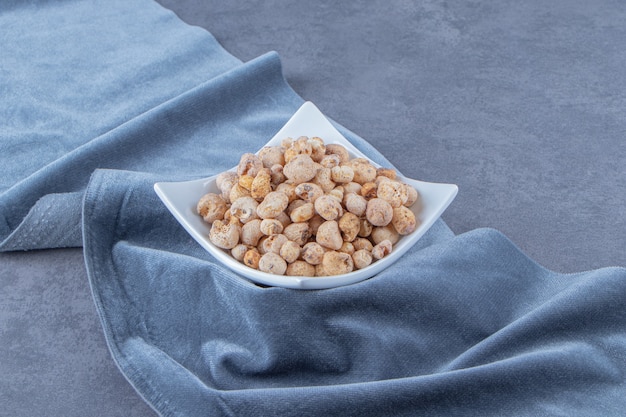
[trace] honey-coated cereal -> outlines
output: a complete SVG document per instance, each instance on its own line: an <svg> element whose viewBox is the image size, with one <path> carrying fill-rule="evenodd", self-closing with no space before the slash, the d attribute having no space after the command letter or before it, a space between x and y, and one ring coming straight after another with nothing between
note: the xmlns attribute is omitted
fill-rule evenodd
<svg viewBox="0 0 626 417"><path fill-rule="evenodd" d="M364 268L388 255L401 236L412 233L420 224L410 207L420 203L419 194L412 186L399 180L396 171L390 168L378 168L365 158L351 158L347 149L339 144L326 144L321 138L303 136L296 139L285 138L279 146L266 146L256 154L243 153L235 170L219 173L216 183L219 191L201 196L198 201L197 212L211 226L209 238L212 243L230 253L238 261L251 268L272 274L298 276L327 276L347 273Z"/></svg>

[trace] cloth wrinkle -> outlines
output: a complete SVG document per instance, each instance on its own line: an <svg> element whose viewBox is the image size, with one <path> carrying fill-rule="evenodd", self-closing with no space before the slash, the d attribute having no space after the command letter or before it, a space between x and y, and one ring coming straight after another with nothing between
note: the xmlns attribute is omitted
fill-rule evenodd
<svg viewBox="0 0 626 417"><path fill-rule="evenodd" d="M242 76L251 76L247 73L255 74L255 69L264 72L281 65L276 52L271 52L260 58L233 69L234 73L221 74L139 115L134 117L121 125L81 145L22 181L0 195L0 199L6 199L10 206L24 207L28 200L54 193L61 195L65 192L70 193L85 186L86 181L93 170L105 168L103 161L111 168L123 169L125 165L138 169L137 156L143 152L139 149L145 146L145 139L129 143L127 139L129 135L135 135L148 124L155 124L155 120L164 116L170 118L168 109L179 112L178 108L187 106L178 103L193 101L199 89L215 94L221 94L218 89L210 87L215 83L220 84L224 78L241 78L237 74L242 72ZM28 223L21 229L8 231L13 242L10 246L8 237L0 246L0 250L9 250L48 247L56 247L58 234L67 230L58 231L53 229L53 223L48 229L48 233L38 233L39 239L43 236L53 236L41 242L33 243L27 239L33 235L28 235ZM14 215L18 224L28 220ZM67 246L81 246L81 241L74 241ZM39 224L32 227L38 230L42 230ZM76 173L70 177L69 172ZM18 235L26 232L25 236ZM130 158L127 163L125 158Z"/></svg>

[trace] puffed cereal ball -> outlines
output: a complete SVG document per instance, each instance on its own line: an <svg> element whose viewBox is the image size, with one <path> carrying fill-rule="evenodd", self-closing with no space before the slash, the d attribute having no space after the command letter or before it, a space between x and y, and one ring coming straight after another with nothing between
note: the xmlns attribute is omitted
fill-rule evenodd
<svg viewBox="0 0 626 417"><path fill-rule="evenodd" d="M351 212L347 212L339 219L338 224L340 230L341 230L344 241L351 242L356 238L360 229L360 218Z"/></svg>
<svg viewBox="0 0 626 417"><path fill-rule="evenodd" d="M301 247L295 242L290 240L284 243L281 247L279 254L287 263L292 263L296 261L299 257L301 252Z"/></svg>
<svg viewBox="0 0 626 417"><path fill-rule="evenodd" d="M284 165L285 163L283 152L280 146L264 146L259 152L259 156L265 168L270 168L275 165Z"/></svg>
<svg viewBox="0 0 626 417"><path fill-rule="evenodd" d="M335 154L326 154L319 162L323 167L332 169L334 167L340 165L341 161L341 157L339 155Z"/></svg>
<svg viewBox="0 0 626 417"><path fill-rule="evenodd" d="M340 202L335 198L329 195L323 195L315 200L314 204L315 210L318 214L326 220L334 220L340 217L343 213L343 209Z"/></svg>
<svg viewBox="0 0 626 417"><path fill-rule="evenodd" d="M369 182L362 184L362 186L360 192L361 195L368 200L372 199L377 197L377 191L378 185L374 182Z"/></svg>
<svg viewBox="0 0 626 417"><path fill-rule="evenodd" d="M365 214L367 206L367 201L364 197L353 192L350 192L344 195L344 203L348 211L354 214L359 217L363 216Z"/></svg>
<svg viewBox="0 0 626 417"><path fill-rule="evenodd" d="M405 185L395 181L388 180L380 183L377 189L377 197L381 198L389 202L391 206L395 208L403 205L407 201L408 197L408 191Z"/></svg>
<svg viewBox="0 0 626 417"><path fill-rule="evenodd" d="M284 226L279 220L275 219L271 219L263 219L260 224L260 231L265 235L270 235L279 234L283 232Z"/></svg>
<svg viewBox="0 0 626 417"><path fill-rule="evenodd" d="M238 219L244 224L250 221L258 218L257 212L257 208L259 204L255 199L249 196L239 198L233 202L230 208L230 212L232 216Z"/></svg>
<svg viewBox="0 0 626 417"><path fill-rule="evenodd" d="M216 179L216 186L220 189L221 195L227 203L231 203L230 196L231 190L235 184L238 184L238 175L234 172L230 171L226 171L218 175Z"/></svg>
<svg viewBox="0 0 626 417"><path fill-rule="evenodd" d="M247 174L239 176L238 184L242 187L248 191L250 191L252 186L252 182L253 182L255 177Z"/></svg>
<svg viewBox="0 0 626 417"><path fill-rule="evenodd" d="M311 235L309 224L306 222L298 222L296 223L292 223L283 229L283 233L288 239L300 245L304 245L308 240Z"/></svg>
<svg viewBox="0 0 626 417"><path fill-rule="evenodd" d="M231 253L232 257L238 261L242 262L244 258L246 252L248 251L248 247L244 244L237 244L236 246L231 249Z"/></svg>
<svg viewBox="0 0 626 417"><path fill-rule="evenodd" d="M257 206L256 211L259 217L263 219L270 218L275 218L282 212L287 208L289 201L287 195L281 192L273 191L266 195L262 202Z"/></svg>
<svg viewBox="0 0 626 417"><path fill-rule="evenodd" d="M341 247L338 251L339 252L347 253L351 255L355 252L355 251L354 247L352 243L347 241L344 241Z"/></svg>
<svg viewBox="0 0 626 417"><path fill-rule="evenodd" d="M316 265L321 264L325 250L321 245L315 242L307 242L303 247L301 252L301 256L303 260L312 265Z"/></svg>
<svg viewBox="0 0 626 417"><path fill-rule="evenodd" d="M354 158L346 163L346 165L350 166L354 173L354 181L360 184L364 184L368 182L374 182L376 177L376 169L367 159L363 158Z"/></svg>
<svg viewBox="0 0 626 417"><path fill-rule="evenodd" d="M351 255L346 253L334 251L329 251L324 254L322 263L323 267L325 273L329 275L336 275L348 273L354 271L354 263Z"/></svg>
<svg viewBox="0 0 626 417"><path fill-rule="evenodd" d="M283 173L283 165L277 164L274 165L270 167L270 171L271 185L275 188L286 181L286 178Z"/></svg>
<svg viewBox="0 0 626 417"><path fill-rule="evenodd" d="M374 198L369 200L367 205L366 212L366 217L369 222L374 226L384 226L390 223L392 219L393 215L393 210L390 204L386 201L382 199L378 198Z"/></svg>
<svg viewBox="0 0 626 417"><path fill-rule="evenodd" d="M415 205L413 204L417 204L420 199L420 198L419 194L415 188L408 184L405 184L407 191L408 198L404 205L408 207Z"/></svg>
<svg viewBox="0 0 626 417"><path fill-rule="evenodd" d="M362 195L361 194L362 185L358 183L354 182L350 182L346 184L343 184L344 191L346 194L349 193L354 193L358 195Z"/></svg>
<svg viewBox="0 0 626 417"><path fill-rule="evenodd" d="M287 262L279 255L273 252L269 252L260 257L258 268L263 272L269 273L277 275L284 275L286 271L287 267Z"/></svg>
<svg viewBox="0 0 626 417"><path fill-rule="evenodd" d="M300 154L296 156L284 166L283 173L293 184L298 184L307 182L314 178L320 166L316 163L313 160L309 155L304 154Z"/></svg>
<svg viewBox="0 0 626 417"><path fill-rule="evenodd" d="M329 220L331 221L326 221L319 226L316 237L316 242L325 247L330 249L337 250L341 247L343 243L343 239L340 232L337 221L333 220Z"/></svg>
<svg viewBox="0 0 626 417"><path fill-rule="evenodd" d="M385 240L374 246L372 250L372 255L374 259L379 260L390 253L391 253L392 249L392 244L389 240Z"/></svg>
<svg viewBox="0 0 626 417"><path fill-rule="evenodd" d="M310 277L315 276L315 266L301 260L296 260L296 261L288 265L286 271L286 276L303 276Z"/></svg>
<svg viewBox="0 0 626 417"><path fill-rule="evenodd" d="M324 158L326 151L326 146L322 138L316 137L311 137L308 141L311 146L312 150L311 157L315 162L320 162Z"/></svg>
<svg viewBox="0 0 626 417"><path fill-rule="evenodd" d="M268 193L272 191L271 182L271 173L269 169L263 167L257 174L254 178L251 184L250 191L252 197L256 199L263 199Z"/></svg>
<svg viewBox="0 0 626 417"><path fill-rule="evenodd" d="M370 251L363 249L355 251L352 255L353 262L356 269L362 269L370 265L373 261L372 255Z"/></svg>
<svg viewBox="0 0 626 417"><path fill-rule="evenodd" d="M238 200L239 198L246 197L250 196L250 191L245 188L238 183L235 183L230 190L229 195L229 201L232 203Z"/></svg>
<svg viewBox="0 0 626 417"><path fill-rule="evenodd" d="M250 221L243 225L240 237L242 243L246 245L252 246L256 246L263 235L260 226L262 221L259 219L255 219Z"/></svg>
<svg viewBox="0 0 626 417"><path fill-rule="evenodd" d="M390 168L384 168L382 167L377 169L377 176L380 177L384 177L388 178L392 180L396 180L397 174L395 170Z"/></svg>
<svg viewBox="0 0 626 417"><path fill-rule="evenodd" d="M348 151L343 145L337 144L327 144L326 147L326 153L327 155L331 155L333 154L338 155L340 159L340 163L344 163L349 161L350 159L350 155Z"/></svg>
<svg viewBox="0 0 626 417"><path fill-rule="evenodd" d="M310 220L315 214L314 203L304 203L304 204L292 210L289 215L292 222L304 222Z"/></svg>
<svg viewBox="0 0 626 417"><path fill-rule="evenodd" d="M361 250L365 250L369 252L371 252L373 248L373 244L372 243L369 239L360 237L357 237L352 243L356 251Z"/></svg>
<svg viewBox="0 0 626 417"><path fill-rule="evenodd" d="M259 269L259 263L261 256L261 255L256 248L252 248L254 249L249 249L245 254L243 259L243 263L249 267L255 269Z"/></svg>
<svg viewBox="0 0 626 417"><path fill-rule="evenodd" d="M371 241L375 244L377 244L385 240L389 240L392 244L396 244L399 241L400 235L397 231L392 224L389 224L385 226L378 226L373 228L370 237Z"/></svg>
<svg viewBox="0 0 626 417"><path fill-rule="evenodd" d="M285 162L288 163L292 161L296 156L301 155L306 155L311 156L313 152L312 146L310 142L308 137L304 136L300 136L296 141L294 141L285 149L284 154Z"/></svg>
<svg viewBox="0 0 626 417"><path fill-rule="evenodd" d="M324 191L318 184L312 183L302 183L298 184L295 188L295 193L301 200L312 203L318 198L324 195Z"/></svg>
<svg viewBox="0 0 626 417"><path fill-rule="evenodd" d="M245 175L256 176L259 171L263 168L263 164L261 158L254 154L250 153L244 153L241 157L237 169L237 174L240 176Z"/></svg>
<svg viewBox="0 0 626 417"><path fill-rule="evenodd" d="M232 249L239 243L240 233L240 229L236 224L230 223L226 223L221 220L217 220L212 223L209 234L209 238L211 242L220 248L225 249Z"/></svg>
<svg viewBox="0 0 626 417"><path fill-rule="evenodd" d="M200 199L197 205L197 211L203 218L207 223L212 223L216 220L220 220L224 218L224 214L227 210L227 203L222 196L214 193L207 193Z"/></svg>
<svg viewBox="0 0 626 417"><path fill-rule="evenodd" d="M412 232L416 229L417 225L417 220L413 212L409 208L404 206L401 206L393 209L393 215L392 222L393 226L397 232L401 235L406 235Z"/></svg>
<svg viewBox="0 0 626 417"><path fill-rule="evenodd" d="M373 225L366 219L360 219L360 229L358 235L360 237L364 237L362 238L368 237L370 236L373 229Z"/></svg>
<svg viewBox="0 0 626 417"><path fill-rule="evenodd" d="M349 166L343 165L341 166L336 166L331 169L331 178L333 182L340 183L348 183L353 181L354 175L354 170Z"/></svg>

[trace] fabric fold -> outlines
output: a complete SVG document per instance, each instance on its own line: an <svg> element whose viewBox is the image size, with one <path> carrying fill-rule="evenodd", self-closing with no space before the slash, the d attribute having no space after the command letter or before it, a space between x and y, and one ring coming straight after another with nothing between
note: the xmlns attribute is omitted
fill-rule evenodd
<svg viewBox="0 0 626 417"><path fill-rule="evenodd" d="M37 201L17 227L0 243L0 251L11 251L70 247L82 247L82 241L81 225L82 219L82 206L83 192L78 192L45 194Z"/></svg>
<svg viewBox="0 0 626 417"><path fill-rule="evenodd" d="M78 228L68 234L65 227L79 223L49 216L45 222L32 223L41 212L50 212L47 204L52 201L60 207L76 203L75 192L83 192L91 173L95 168L118 167L132 169L136 162L122 149L115 151L98 148L95 143L120 127L194 88L241 65L241 61L226 52L209 32L186 25L171 12L150 0L84 2L73 0L62 2L3 2L0 8L0 37L3 41L0 58L3 63L0 85L4 105L0 105L0 118L6 122L0 132L0 155L3 175L0 181L0 251L80 245ZM39 238L33 243L30 228L38 229ZM121 154L126 155L126 165L115 159ZM39 207L34 207L45 195L55 195L42 200ZM137 11L141 11L141 24L137 20ZM142 154L133 157L142 162ZM73 207L73 214L81 207Z"/></svg>
<svg viewBox="0 0 626 417"><path fill-rule="evenodd" d="M249 95L267 94L267 100L272 100L273 88L277 83L283 82L280 61L276 53L269 53L248 63L234 68L134 118L62 156L3 193L2 204L7 208L8 218L19 219L19 209L28 207L29 200L42 196L39 201L35 200L31 209L15 229L11 231L11 221L6 222L10 234L0 245L0 250L16 250L76 246L83 246L80 237L80 218L75 215L80 212L80 205L76 206L78 193L85 188L91 173L96 169L131 169L143 172L174 172L179 175L189 175L197 168L188 164L186 160L204 153L195 149L205 147L207 152L224 155L217 149L220 145L211 144L209 135L205 138L193 138L193 133L184 129L193 128L194 122L189 118L217 118L224 110L218 107L203 109L202 96L227 96L231 94L242 95L241 108L228 111L247 113L245 98ZM255 81L264 80L259 91L238 88L246 83L245 77L253 77ZM159 133L178 123L185 127L177 132L178 137L172 138ZM188 141L198 140L197 144L190 145Z"/></svg>
<svg viewBox="0 0 626 417"><path fill-rule="evenodd" d="M538 266L498 231L483 228L455 237L440 220L404 258L374 278L350 286L314 292L260 287L224 268L191 239L159 203L150 187L155 177L121 176L115 171L97 171L92 178L85 199L85 255L92 289L112 355L130 382L161 415L381 415L549 415L556 409L571 415L589 415L602 408L604 415L619 415L622 409L626 350L623 346L626 314L620 304L626 291L626 270L614 267L577 274L557 274ZM157 225L148 219L161 218Z"/></svg>

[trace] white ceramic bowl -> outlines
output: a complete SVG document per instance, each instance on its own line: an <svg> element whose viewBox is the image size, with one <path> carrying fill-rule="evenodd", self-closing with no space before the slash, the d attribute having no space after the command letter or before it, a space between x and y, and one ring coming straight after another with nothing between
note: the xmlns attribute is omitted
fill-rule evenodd
<svg viewBox="0 0 626 417"><path fill-rule="evenodd" d="M458 187L453 184L431 183L407 178L398 173L399 179L413 186L420 194L422 203L421 208L411 208L422 223L413 233L402 237L394 246L391 254L365 268L345 274L326 277L299 277L283 276L266 273L250 268L232 258L230 254L212 244L208 238L210 227L196 212L197 203L200 197L209 192L220 193L215 182L216 176L203 179L181 182L161 182L154 184L154 190L172 214L196 241L223 264L235 272L252 281L271 286L299 289L324 289L351 284L370 278L386 268L406 253L424 234L440 216L457 195ZM325 143L338 143L346 147L353 157L366 157L335 129L332 125L313 103L307 101L265 146L279 145L285 137L316 136L322 138ZM242 154L250 151L242 150ZM375 166L380 166L372 161Z"/></svg>

